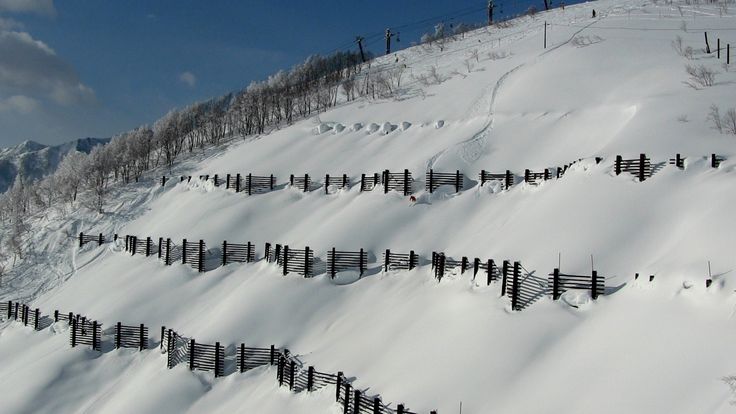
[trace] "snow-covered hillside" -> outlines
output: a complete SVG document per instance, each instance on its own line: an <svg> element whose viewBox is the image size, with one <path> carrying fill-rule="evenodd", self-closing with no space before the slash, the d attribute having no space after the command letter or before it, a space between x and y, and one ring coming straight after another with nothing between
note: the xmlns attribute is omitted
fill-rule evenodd
<svg viewBox="0 0 736 414"><path fill-rule="evenodd" d="M736 70L703 49L706 30L712 47L736 42L736 6L671 4L605 0L520 18L505 26L477 30L441 48L415 47L375 61L371 70L406 67L401 93L393 99L353 102L263 136L238 140L177 165L172 173L195 176L190 183L172 179L162 188L156 176L115 189L104 215L81 208L70 215L36 217L33 239L36 249L1 282L0 299L25 301L46 313L74 311L105 323L145 324L157 345L162 324L202 343L222 342L232 362L238 345L288 347L299 361L325 372L343 371L356 387L392 406L405 402L412 412L469 413L653 413L723 413L731 411L736 370L731 349L736 342L732 318L736 298L733 278L736 183L736 135L716 129L708 117L714 104L725 114L734 104ZM344 412L334 401L334 387L297 395L277 386L273 366L215 379L211 373L189 372L185 363L168 370L160 352L70 349L68 327L61 321L38 332L7 322L0 333L0 383L14 392L1 402L4 412ZM330 278L321 266L314 278L286 275L273 263L230 264L199 273L185 265L164 266L160 261L124 252L122 242L78 247L75 237L80 232L204 240L214 258L222 241L255 244L261 259L265 242L311 247L323 262L329 249L369 251L369 271L361 278L351 270ZM560 264L563 273L590 274L591 262L606 282L606 294L593 301L587 291L568 291L556 302L546 294L522 311L513 311L499 284L472 278L472 273L447 275L438 284L425 260L416 270L380 272L383 250L414 251L426 259L439 250L449 256L520 261L525 281L544 291L547 275ZM250 197L196 178L202 174L275 174L277 190ZM385 170L413 172L415 203L397 192L359 191L360 176ZM655 173L645 181L613 171L616 155L634 159L642 152L651 158ZM466 187L458 193L446 186L429 195L424 189L427 170L464 173ZM536 172L577 161L562 177L537 184L521 183L526 168ZM478 185L479 171L515 172L518 183L506 191L494 183ZM686 64L717 70L713 86L691 87ZM291 173L314 178L314 190L306 193L285 185ZM351 189L320 188L325 174L351 177ZM684 170L667 163L677 152L686 158ZM679 37L693 51L678 53L672 44ZM717 169L710 166L710 153L724 158ZM548 48L543 48L545 22Z"/></svg>

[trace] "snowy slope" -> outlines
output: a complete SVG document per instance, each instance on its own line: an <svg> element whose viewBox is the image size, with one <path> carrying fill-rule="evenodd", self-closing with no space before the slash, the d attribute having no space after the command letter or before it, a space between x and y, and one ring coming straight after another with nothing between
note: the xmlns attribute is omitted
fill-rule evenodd
<svg viewBox="0 0 736 414"><path fill-rule="evenodd" d="M355 377L354 386L380 394L385 402L405 402L416 412L456 413L462 401L463 413L626 412L729 412L731 395L723 378L736 373L730 350L736 338L731 319L734 305L734 194L735 136L715 132L706 118L710 104L731 108L736 74L703 51L703 30L724 43L735 34L736 15L715 5L680 6L604 0L520 19L509 27L475 31L439 50L409 49L397 54L408 71L400 99L350 103L257 139L250 138L180 165L177 171L188 174L275 174L283 185L290 174L309 174L321 183L324 174L348 174L355 183L362 173L409 169L416 180L416 205L397 193L361 192L355 187L325 195L322 188L305 194L291 187L250 198L198 180L158 187L153 180L117 189L105 216L79 210L71 219L39 217L39 252L3 283L0 299L25 299L44 310L75 311L105 322L146 323L156 341L161 324L201 341L288 347L306 364ZM11 324L0 335L1 378L11 377L23 363L32 366L7 406L9 412L135 411L139 412L235 410L265 412L340 412L329 389L315 395L294 395L275 388L273 371L230 375L221 379L177 367L168 372L161 355L68 350L65 327L57 324L37 335ZM426 258L435 250L449 255L519 260L527 273L542 279L561 261L564 272L587 274L592 258L610 293L593 303L586 292L567 292L559 302L543 297L522 312L513 312L498 288L460 274L435 282L427 265L411 272L376 272L380 264L372 259L366 278L347 272L332 280L323 273L309 280L262 262L221 267L201 275L182 265L166 267L156 260L124 254L121 245L75 247L73 236L81 231L206 240L211 249L223 242L255 242L261 257L265 241L312 248L323 260L328 249L368 249L379 262L382 250L416 251ZM478 171L537 171L582 159L561 178L537 185L519 184L504 192L494 185L478 186ZM631 159L644 151L659 168L654 176L640 184L631 174L614 175L612 167L616 154ZM430 195L423 192L424 171L463 171L468 186L457 195L447 188ZM688 87L684 65L695 62L719 69L716 85L698 90ZM692 62L678 55L670 44L678 35L697 51ZM435 65L446 80L426 87L415 79ZM665 163L677 152L688 158L684 172ZM711 168L706 156L714 152L727 158L718 169ZM476 48L480 59L468 74L465 61ZM393 57L373 63L374 70L394 66ZM370 129L388 122L397 127L386 134ZM542 49L543 21L548 21L548 49ZM712 265L714 285L705 289L709 260ZM493 51L507 57L491 60ZM594 7L600 18L589 18Z"/></svg>

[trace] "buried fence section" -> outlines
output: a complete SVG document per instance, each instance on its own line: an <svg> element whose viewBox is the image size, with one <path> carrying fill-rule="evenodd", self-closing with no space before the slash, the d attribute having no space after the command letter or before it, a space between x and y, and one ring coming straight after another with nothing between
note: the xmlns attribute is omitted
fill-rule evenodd
<svg viewBox="0 0 736 414"><path fill-rule="evenodd" d="M719 168L720 164L724 161L725 161L725 157L719 156L715 154L711 154L710 159L710 163L712 168Z"/></svg>
<svg viewBox="0 0 736 414"><path fill-rule="evenodd" d="M120 322L118 322L115 327L115 332L114 339L116 348L136 348L140 351L148 348L148 328L143 324L136 326L132 326L124 325Z"/></svg>
<svg viewBox="0 0 736 414"><path fill-rule="evenodd" d="M459 260L448 258L443 252L433 252L432 265L435 278L439 281L447 274L451 274L457 271L455 270L460 268L460 274L464 274L469 268L469 263L468 258L464 256Z"/></svg>
<svg viewBox="0 0 736 414"><path fill-rule="evenodd" d="M329 174L325 174L325 183L324 187L325 191L325 195L329 193L329 187L332 186L342 189L345 188L349 188L349 184L350 184L348 179L347 174L342 174L342 176L332 176Z"/></svg>
<svg viewBox="0 0 736 414"><path fill-rule="evenodd" d="M619 175L623 172L629 173L637 177L640 183L653 175L653 167L650 159L646 157L646 154L641 153L638 159L623 159L621 155L617 155L614 168L615 174Z"/></svg>
<svg viewBox="0 0 736 414"><path fill-rule="evenodd" d="M232 263L250 263L255 261L255 247L250 241L244 244L228 243L227 241L223 241L222 248L222 266Z"/></svg>
<svg viewBox="0 0 736 414"><path fill-rule="evenodd" d="M226 189L233 189L237 193L241 191L241 186L242 180L241 175L242 174L238 173L234 175L228 174L227 173L225 182L226 186Z"/></svg>
<svg viewBox="0 0 736 414"><path fill-rule="evenodd" d="M481 186L482 186L487 182L495 181L500 182L505 190L508 190L515 182L513 174L507 169L505 173L497 174L490 173L485 170L481 170L479 175Z"/></svg>
<svg viewBox="0 0 736 414"><path fill-rule="evenodd" d="M254 194L258 194L273 191L275 184L276 179L272 173L270 176L256 176L249 173L245 178L245 188L243 189L249 196Z"/></svg>
<svg viewBox="0 0 736 414"><path fill-rule="evenodd" d="M682 170L686 169L685 168L685 158L681 157L681 153L677 153L675 157L676 158L673 158L669 159L668 163Z"/></svg>
<svg viewBox="0 0 736 414"><path fill-rule="evenodd" d="M390 270L412 270L418 266L418 257L413 250L406 254L391 252L391 249L386 249L384 253L384 271L387 272Z"/></svg>
<svg viewBox="0 0 736 414"><path fill-rule="evenodd" d="M305 192L311 191L310 190L312 182L308 174L304 174L303 176L296 176L292 174L290 176L290 186L291 186Z"/></svg>
<svg viewBox="0 0 736 414"><path fill-rule="evenodd" d="M329 275L334 278L338 272L357 268L361 276L362 276L367 268L368 256L368 252L361 248L359 251L339 251L334 248L327 252L327 270Z"/></svg>
<svg viewBox="0 0 736 414"><path fill-rule="evenodd" d="M182 263L188 265L199 272L204 272L205 256L206 247L204 241L200 239L198 242L188 242L187 239L183 239L182 250Z"/></svg>
<svg viewBox="0 0 736 414"><path fill-rule="evenodd" d="M167 329L163 325L161 329L162 333L162 338L160 346L167 355L167 368L171 369L180 363L186 362L190 360L190 341L186 338L181 336L175 331L171 329Z"/></svg>
<svg viewBox="0 0 736 414"><path fill-rule="evenodd" d="M198 343L193 339L189 339L189 369L194 370L213 371L216 378L224 375L224 347L218 341L214 344L204 344Z"/></svg>
<svg viewBox="0 0 736 414"><path fill-rule="evenodd" d="M90 321L83 317L77 315L71 319L70 340L71 347L82 345L90 346L93 350L101 350L100 344L101 340L101 325L96 321Z"/></svg>
<svg viewBox="0 0 736 414"><path fill-rule="evenodd" d="M361 192L368 191L372 191L378 185L380 178L379 173L375 173L371 175L361 174L360 190Z"/></svg>
<svg viewBox="0 0 736 414"><path fill-rule="evenodd" d="M311 277L314 266L314 251L307 246L303 250L290 248L288 245L281 246L277 244L275 251L276 260L278 264L282 269L283 276L293 272L297 273L305 277Z"/></svg>
<svg viewBox="0 0 736 414"><path fill-rule="evenodd" d="M458 169L454 173L438 172L434 172L432 168L427 172L425 188L429 193L433 193L438 187L445 185L453 186L455 188L455 192L459 192L463 189L464 177Z"/></svg>
<svg viewBox="0 0 736 414"><path fill-rule="evenodd" d="M390 191L397 191L406 196L410 195L412 191L411 185L412 183L412 176L408 169L404 169L404 171L400 173L393 173L388 170L383 170L381 181L384 187L384 193L388 193Z"/></svg>
<svg viewBox="0 0 736 414"><path fill-rule="evenodd" d="M81 247L88 243L93 242L97 243L99 247L106 241L102 233L96 234L97 235L89 234L85 234L80 231L78 241L79 239L79 247Z"/></svg>
<svg viewBox="0 0 736 414"><path fill-rule="evenodd" d="M555 268L549 275L548 286L552 294L553 300L558 300L563 293L568 290L585 290L590 291L591 298L595 300L600 295L604 294L605 288L605 278L598 276L597 271L593 270L590 275L576 275L561 273L559 268Z"/></svg>
<svg viewBox="0 0 736 414"><path fill-rule="evenodd" d="M496 265L493 259L487 259L486 261L482 261L478 258L475 258L473 262L473 278L475 279L480 271L484 271L486 275L486 284L490 285L492 281L500 280L501 276L501 271Z"/></svg>
<svg viewBox="0 0 736 414"><path fill-rule="evenodd" d="M247 347L245 344L241 343L237 350L236 361L237 370L241 373L260 366L269 365L274 365L280 352L273 344L270 348Z"/></svg>
<svg viewBox="0 0 736 414"><path fill-rule="evenodd" d="M159 254L158 258L164 262L164 264L168 266L175 262L177 262L181 259L184 252L181 246L175 245L170 238L165 239L167 240L162 241L159 247L160 254Z"/></svg>
<svg viewBox="0 0 736 414"><path fill-rule="evenodd" d="M524 178L524 182L534 185L538 185L540 181L546 181L552 178L549 169L545 168L543 172L534 172L529 169L525 170Z"/></svg>

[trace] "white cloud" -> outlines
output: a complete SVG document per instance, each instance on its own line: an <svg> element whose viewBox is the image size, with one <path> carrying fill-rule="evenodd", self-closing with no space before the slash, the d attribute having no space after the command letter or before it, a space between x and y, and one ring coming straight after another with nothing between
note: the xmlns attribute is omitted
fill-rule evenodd
<svg viewBox="0 0 736 414"><path fill-rule="evenodd" d="M15 95L3 100L4 99L0 99L0 112L14 111L21 114L26 114L30 113L34 111L38 108L39 104L35 99L26 96L20 95Z"/></svg>
<svg viewBox="0 0 736 414"><path fill-rule="evenodd" d="M190 87L194 87L196 84L197 79L195 75L191 72L190 71L186 71L182 73L181 73L179 77L179 80Z"/></svg>
<svg viewBox="0 0 736 414"><path fill-rule="evenodd" d="M92 89L81 82L73 68L56 55L53 49L44 43L34 39L27 32L0 31L0 95L22 95L49 98L62 105L68 105L84 103L91 103L95 101L95 95Z"/></svg>
<svg viewBox="0 0 736 414"><path fill-rule="evenodd" d="M34 13L43 15L54 16L56 12L53 2L53 0L0 0L0 11L4 11L14 13Z"/></svg>

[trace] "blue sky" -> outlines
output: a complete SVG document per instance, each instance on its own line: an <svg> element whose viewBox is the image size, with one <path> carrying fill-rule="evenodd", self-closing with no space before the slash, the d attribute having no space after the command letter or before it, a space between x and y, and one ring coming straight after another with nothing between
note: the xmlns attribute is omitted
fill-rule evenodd
<svg viewBox="0 0 736 414"><path fill-rule="evenodd" d="M399 47L407 47L436 23L481 22L486 19L486 0L296 1L271 0L229 1L164 1L0 0L0 146L12 145L27 139L50 144L88 136L106 137L155 120L170 109L246 87L251 80L261 80L277 70L289 68L314 53L328 53L337 49L355 48L353 41L357 34L366 37L369 50L380 54L385 46L381 34L389 26L401 32ZM503 14L514 13L534 4L540 9L544 5L525 1L496 1Z"/></svg>

